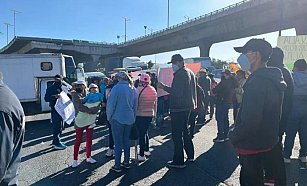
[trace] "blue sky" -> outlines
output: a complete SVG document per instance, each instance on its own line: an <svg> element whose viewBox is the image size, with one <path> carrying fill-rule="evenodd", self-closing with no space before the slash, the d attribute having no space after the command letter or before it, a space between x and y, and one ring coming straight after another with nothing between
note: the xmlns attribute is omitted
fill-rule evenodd
<svg viewBox="0 0 307 186"><path fill-rule="evenodd" d="M121 36L120 41L124 41L124 17L131 19L127 23L127 34L128 40L134 38L144 35L145 30L143 26L147 25L147 32L161 30L167 26L167 0L69 0L51 0L47 1L39 0L0 0L0 33L0 48L6 45L6 38L7 34L5 22L13 24L13 14L11 9L15 9L21 12L16 15L16 35L21 36L42 37L64 39L76 39L103 42L117 42L117 35ZM170 0L170 26L187 20L185 17L193 18L241 1L242 0L193 0L189 1L183 0ZM238 55L233 51L233 47L242 45L251 38L245 38L237 40L214 44L211 48L210 53L210 57L226 60L236 59ZM151 60L160 63L168 62L173 53L180 53L186 58L199 56L199 50L197 47L188 49L147 56L143 56L142 60L147 61ZM278 33L277 32L254 37L265 38L274 46L276 46ZM281 35L295 35L294 29L283 31ZM9 42L13 37L13 27L9 27Z"/></svg>

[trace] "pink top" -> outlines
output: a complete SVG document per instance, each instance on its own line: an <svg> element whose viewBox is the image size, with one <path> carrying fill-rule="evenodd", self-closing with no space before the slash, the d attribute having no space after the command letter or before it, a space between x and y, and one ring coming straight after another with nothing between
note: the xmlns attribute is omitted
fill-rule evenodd
<svg viewBox="0 0 307 186"><path fill-rule="evenodd" d="M137 89L139 99L138 100L138 106L136 115L139 116L156 116L157 106L157 93L153 86L148 85L142 92L140 96L139 95L139 94L144 87L139 86Z"/></svg>

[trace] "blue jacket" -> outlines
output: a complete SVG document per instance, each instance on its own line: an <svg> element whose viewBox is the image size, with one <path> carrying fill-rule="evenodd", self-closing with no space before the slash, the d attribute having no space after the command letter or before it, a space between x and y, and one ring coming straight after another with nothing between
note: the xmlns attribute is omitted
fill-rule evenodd
<svg viewBox="0 0 307 186"><path fill-rule="evenodd" d="M120 123L130 125L134 123L135 121L136 114L137 108L137 94L136 90L132 85L131 87L127 81L120 81L112 88L107 104L106 108L107 118L110 123L113 119Z"/></svg>

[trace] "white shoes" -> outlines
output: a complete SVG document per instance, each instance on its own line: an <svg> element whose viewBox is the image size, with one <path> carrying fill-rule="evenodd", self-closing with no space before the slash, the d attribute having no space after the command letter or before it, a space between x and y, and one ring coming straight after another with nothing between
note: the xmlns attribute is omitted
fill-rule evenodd
<svg viewBox="0 0 307 186"><path fill-rule="evenodd" d="M97 125L94 123L92 124L87 128L93 128Z"/></svg>
<svg viewBox="0 0 307 186"><path fill-rule="evenodd" d="M138 155L137 159L138 157L138 161L142 161L141 162L146 160L146 157L144 156Z"/></svg>
<svg viewBox="0 0 307 186"><path fill-rule="evenodd" d="M74 168L78 166L78 161L77 160L73 160L72 163L71 167Z"/></svg>
<svg viewBox="0 0 307 186"><path fill-rule="evenodd" d="M146 156L150 156L151 155L150 151L144 151L144 155Z"/></svg>
<svg viewBox="0 0 307 186"><path fill-rule="evenodd" d="M86 162L92 164L97 163L97 161L91 157L89 158L88 159L87 157Z"/></svg>
<svg viewBox="0 0 307 186"><path fill-rule="evenodd" d="M114 155L114 150L109 148L105 155L107 157L113 157Z"/></svg>
<svg viewBox="0 0 307 186"><path fill-rule="evenodd" d="M88 163L93 164L97 162L96 160L91 157L89 158L87 158L86 161ZM78 165L78 160L73 160L71 166L73 168L74 168L78 167L79 163Z"/></svg>
<svg viewBox="0 0 307 186"><path fill-rule="evenodd" d="M307 159L305 155L304 157L298 157L299 160L303 163L307 163Z"/></svg>

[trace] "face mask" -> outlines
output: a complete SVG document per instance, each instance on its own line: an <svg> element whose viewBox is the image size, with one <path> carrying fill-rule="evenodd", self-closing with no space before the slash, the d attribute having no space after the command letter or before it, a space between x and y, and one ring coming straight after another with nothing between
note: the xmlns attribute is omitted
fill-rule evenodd
<svg viewBox="0 0 307 186"><path fill-rule="evenodd" d="M78 93L82 93L83 88L82 90L82 88L77 88L74 90Z"/></svg>
<svg viewBox="0 0 307 186"><path fill-rule="evenodd" d="M173 64L172 65L172 69L174 73L179 70L179 67L177 65Z"/></svg>
<svg viewBox="0 0 307 186"><path fill-rule="evenodd" d="M246 71L250 70L251 66L251 65L248 58L246 54L241 54L238 58L237 60L239 64L240 65L242 70L245 71Z"/></svg>

